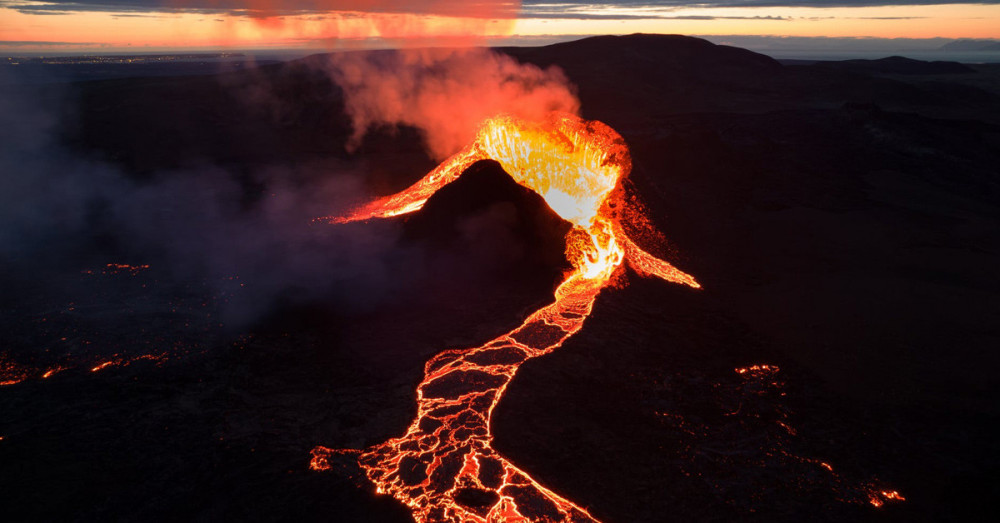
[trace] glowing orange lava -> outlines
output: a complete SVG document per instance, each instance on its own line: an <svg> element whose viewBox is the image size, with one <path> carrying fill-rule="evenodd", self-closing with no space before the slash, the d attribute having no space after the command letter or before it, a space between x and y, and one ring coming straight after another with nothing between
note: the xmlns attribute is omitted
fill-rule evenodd
<svg viewBox="0 0 1000 523"><path fill-rule="evenodd" d="M626 259L637 273L700 288L694 278L644 251L626 236L620 222L624 203L611 195L632 167L625 140L607 125L566 114L554 114L544 122L534 123L503 115L484 122L473 143L450 158L408 189L364 206L345 216L327 218L332 224L396 216L419 210L434 192L458 178L473 162L494 159L516 182L540 194L553 211L573 225L567 236L566 256L573 268L555 291L555 302L531 314L519 327L479 347L441 352L425 365L425 377L417 388L418 414L404 435L359 452L358 462L380 493L388 493L408 506L418 522L465 521L596 521L587 511L546 488L497 453L491 446L490 418L493 410L520 365L526 360L549 353L582 328L600 291L610 284ZM331 458L349 451L316 447L310 467L317 470L329 469Z"/></svg>
<svg viewBox="0 0 1000 523"><path fill-rule="evenodd" d="M886 501L905 501L905 498L896 491L880 490L871 489L869 501L871 505L877 508L883 506Z"/></svg>
<svg viewBox="0 0 1000 523"><path fill-rule="evenodd" d="M91 367L91 372L97 372L104 369L108 367L116 364L116 362L114 361L107 361L97 365L92 368Z"/></svg>
<svg viewBox="0 0 1000 523"><path fill-rule="evenodd" d="M61 366L56 366L45 371L41 378L47 379L60 372L67 369L67 367Z"/></svg>
<svg viewBox="0 0 1000 523"><path fill-rule="evenodd" d="M16 385L24 381L30 377L30 369L21 365L9 358L6 353L0 353L0 386L5 386Z"/></svg>
<svg viewBox="0 0 1000 523"><path fill-rule="evenodd" d="M103 362L91 368L90 372L97 372L110 367L125 367L130 365L139 361L153 361L160 364L168 359L168 352L164 352L159 354L147 354L131 357L125 357L116 355L111 359Z"/></svg>

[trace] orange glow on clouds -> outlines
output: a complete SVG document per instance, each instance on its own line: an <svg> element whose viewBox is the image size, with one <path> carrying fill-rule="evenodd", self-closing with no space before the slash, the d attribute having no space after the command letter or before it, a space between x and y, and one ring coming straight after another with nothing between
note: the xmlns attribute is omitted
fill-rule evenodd
<svg viewBox="0 0 1000 523"><path fill-rule="evenodd" d="M368 39L378 39L383 46L471 45L512 36L542 36L645 33L673 33L695 35L759 35L904 38L1000 38L1000 5L975 4L849 8L818 8L812 7L633 9L602 7L571 11L559 10L551 18L532 18L529 10L518 19L511 18L520 2L458 2L441 0L421 4L422 12L371 12L364 10L375 3L371 0L316 0L316 13L257 17L229 14L193 13L154 13L126 16L122 13L78 12L44 16L24 13L9 7L0 8L0 49L91 49L124 50L245 47L269 47L352 48L372 43ZM257 13L282 12L281 0L248 0L247 7ZM322 11L327 7L355 6L356 10ZM648 18L613 18L640 15ZM594 14L610 18L593 20ZM400 0L389 7L406 4Z"/></svg>
<svg viewBox="0 0 1000 523"><path fill-rule="evenodd" d="M371 38L387 40L418 40L420 45L455 44L474 36L504 36L510 34L513 22L509 19L462 18L414 14L378 14L350 12L259 18L243 16L182 13L160 13L137 17L121 17L108 13L79 13L57 16L38 16L0 8L0 41L43 42L65 42L64 48L189 48L250 46L271 47L299 47L304 46L351 47L353 41Z"/></svg>
<svg viewBox="0 0 1000 523"><path fill-rule="evenodd" d="M1000 5L954 4L948 5L859 7L855 8L783 7L753 8L705 8L646 10L640 11L651 18L632 20L521 19L514 31L518 34L625 34L638 32L701 35L756 35L901 38L1000 38ZM599 13L595 10L578 12L582 15ZM615 13L627 14L621 9Z"/></svg>

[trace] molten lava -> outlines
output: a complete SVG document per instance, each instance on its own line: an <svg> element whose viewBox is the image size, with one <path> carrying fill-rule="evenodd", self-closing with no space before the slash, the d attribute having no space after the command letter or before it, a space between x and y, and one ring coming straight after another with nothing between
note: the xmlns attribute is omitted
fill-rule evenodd
<svg viewBox="0 0 1000 523"><path fill-rule="evenodd" d="M404 435L360 452L357 460L380 493L387 493L409 506L417 521L595 521L587 511L546 488L497 453L491 446L490 418L494 408L523 361L552 352L581 328L601 290L612 282L623 261L627 260L637 273L700 288L694 278L644 251L626 236L620 222L624 203L612 193L631 169L630 153L622 137L605 124L565 114L553 114L547 121L535 124L504 115L485 121L474 141L403 192L372 202L343 217L327 218L332 224L391 217L419 210L434 192L457 178L475 162L489 159L497 161L516 182L540 194L554 211L573 226L567 236L566 256L573 268L555 291L555 302L531 314L521 326L479 347L441 352L425 365L425 376L417 390L418 414ZM330 469L330 458L345 451L318 447L313 450L312 469Z"/></svg>

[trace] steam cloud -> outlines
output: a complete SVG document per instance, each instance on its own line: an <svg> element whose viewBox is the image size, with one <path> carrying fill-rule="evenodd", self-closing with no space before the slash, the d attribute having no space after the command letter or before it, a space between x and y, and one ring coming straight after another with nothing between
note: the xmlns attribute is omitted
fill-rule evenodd
<svg viewBox="0 0 1000 523"><path fill-rule="evenodd" d="M472 140L479 125L487 118L503 113L512 114L530 120L539 120L551 111L578 112L579 104L574 89L560 69L553 67L542 69L530 64L521 64L511 57L483 48L466 49L433 49L362 53L345 53L332 56L330 73L345 92L346 110L352 120L354 132L349 145L356 147L367 132L379 126L409 125L422 131L429 152L437 161L452 155Z"/></svg>

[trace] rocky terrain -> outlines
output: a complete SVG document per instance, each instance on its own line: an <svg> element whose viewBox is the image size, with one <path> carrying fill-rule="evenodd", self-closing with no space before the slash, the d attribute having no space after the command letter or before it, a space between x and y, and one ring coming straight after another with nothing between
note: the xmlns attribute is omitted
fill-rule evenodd
<svg viewBox="0 0 1000 523"><path fill-rule="evenodd" d="M762 55L683 36L596 37L547 47L501 49L521 62L560 66L578 89L583 117L602 120L624 135L635 162L629 188L642 199L667 242L654 250L704 284L700 292L628 274L629 286L605 291L584 328L555 353L524 364L494 414L495 447L535 478L605 521L966 521L984 518L998 492L997 318L1000 313L1000 67L889 60L784 64ZM352 464L323 474L307 470L311 447L362 448L401 433L413 417L415 388L428 358L443 349L477 345L509 329L549 299L562 269L562 224L538 197L520 188L493 163L482 163L409 218L333 233L308 225L323 241L394 244L381 259L355 261L385 268L320 284L329 291L307 293L313 268L326 263L323 252L308 250L302 274L246 315L234 304L253 299L265 266L224 281L221 272L167 269L154 248L138 248L99 201L83 207L84 232L52 232L1 261L4 372L23 378L0 388L0 481L4 520L154 520L409 521L406 508L376 494ZM34 95L57 108L54 148L112 169L138 186L162 188L174 173L211 166L238 196L235 214L265 205L278 173L306 192L324 188L324 172L347 167L364 174L361 192L384 194L403 188L434 166L413 129L383 130L349 152L342 94L315 57L214 76L128 78L36 87ZM872 506L870 491L897 490L907 501ZM150 265L138 271L107 270L110 262ZM288 209L306 225L312 209ZM277 240L259 245L261 252L288 245ZM41 372L59 365L70 367L46 379Z"/></svg>

